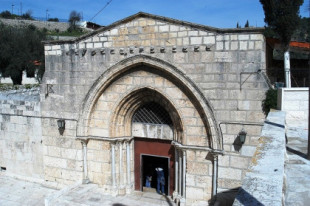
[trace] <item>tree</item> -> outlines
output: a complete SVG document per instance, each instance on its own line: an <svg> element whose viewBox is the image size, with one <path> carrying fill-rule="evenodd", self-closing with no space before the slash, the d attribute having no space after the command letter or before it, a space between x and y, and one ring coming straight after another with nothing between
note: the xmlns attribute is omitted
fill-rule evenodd
<svg viewBox="0 0 310 206"><path fill-rule="evenodd" d="M31 20L33 20L32 16L32 12L33 11L29 10L21 16L22 19Z"/></svg>
<svg viewBox="0 0 310 206"><path fill-rule="evenodd" d="M240 28L239 22L237 22L236 28Z"/></svg>
<svg viewBox="0 0 310 206"><path fill-rule="evenodd" d="M284 51L284 65L285 73L286 87L291 87L290 72L289 44L292 36L297 27L300 20L299 11L300 7L303 3L303 0L260 0L260 2L263 6L265 17L264 21L268 24L269 27L275 31L279 35Z"/></svg>
<svg viewBox="0 0 310 206"><path fill-rule="evenodd" d="M249 27L249 21L247 19L245 26L244 25L245 28Z"/></svg>
<svg viewBox="0 0 310 206"><path fill-rule="evenodd" d="M44 71L44 46L42 41L46 39L46 33L39 30L34 26L30 25L27 27L13 27L0 24L0 71L3 76L11 77L14 85L22 84L22 74L25 70L29 73L34 73L36 68L35 65L35 61L40 61L41 65L38 72L40 78L42 78Z"/></svg>
<svg viewBox="0 0 310 206"><path fill-rule="evenodd" d="M74 10L72 11L71 12L69 16L69 21L71 30L76 30L77 28L77 21L78 23L81 19L81 14Z"/></svg>
<svg viewBox="0 0 310 206"><path fill-rule="evenodd" d="M59 22L59 19L57 18L49 18L48 21L55 22Z"/></svg>
<svg viewBox="0 0 310 206"><path fill-rule="evenodd" d="M11 18L11 16L12 16L10 12L6 10L7 11L4 11L0 13L0 17L5 18Z"/></svg>

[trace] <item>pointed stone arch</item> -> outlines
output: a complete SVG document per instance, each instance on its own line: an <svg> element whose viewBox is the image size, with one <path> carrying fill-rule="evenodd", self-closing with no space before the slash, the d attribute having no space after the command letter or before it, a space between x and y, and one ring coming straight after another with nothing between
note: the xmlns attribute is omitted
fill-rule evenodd
<svg viewBox="0 0 310 206"><path fill-rule="evenodd" d="M102 93L117 79L123 74L130 71L132 69L141 66L147 66L155 72L160 74L171 80L176 85L187 95L197 110L207 130L208 135L211 140L209 146L213 149L222 150L222 138L211 104L203 94L195 83L184 73L173 65L160 59L159 59L145 55L136 55L123 60L108 69L95 81L85 98L81 107L77 127L77 137L84 137L88 135L88 124L90 119L90 115L95 104Z"/></svg>
<svg viewBox="0 0 310 206"><path fill-rule="evenodd" d="M153 88L148 87L144 87L138 89L134 91L130 91L129 94L124 97L117 105L115 109L113 109L114 112L110 121L111 137L127 136L131 136L132 127L132 118L135 112L142 106L146 103L154 102L162 106L168 112L173 124L173 134L174 132L173 140L182 143L182 138L183 126L182 119L172 103L171 102L168 97L165 96L161 93L157 91Z"/></svg>

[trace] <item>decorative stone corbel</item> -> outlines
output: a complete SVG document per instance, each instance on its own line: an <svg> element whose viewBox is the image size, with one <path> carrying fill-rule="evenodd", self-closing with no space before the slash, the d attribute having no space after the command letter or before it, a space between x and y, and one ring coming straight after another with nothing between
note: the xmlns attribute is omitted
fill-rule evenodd
<svg viewBox="0 0 310 206"><path fill-rule="evenodd" d="M113 48L111 48L110 51L111 54L115 54L115 49Z"/></svg>
<svg viewBox="0 0 310 206"><path fill-rule="evenodd" d="M82 56L86 56L85 55L87 51L87 49L83 49L82 52Z"/></svg>
<svg viewBox="0 0 310 206"><path fill-rule="evenodd" d="M199 46L194 46L194 52L199 52Z"/></svg>
<svg viewBox="0 0 310 206"><path fill-rule="evenodd" d="M96 53L96 51L92 51L91 54L93 57Z"/></svg>
<svg viewBox="0 0 310 206"><path fill-rule="evenodd" d="M211 49L213 45L209 45L211 44L207 45L206 46L205 50L207 51L211 51Z"/></svg>
<svg viewBox="0 0 310 206"><path fill-rule="evenodd" d="M154 47L150 47L150 53L155 53L155 48Z"/></svg>
<svg viewBox="0 0 310 206"><path fill-rule="evenodd" d="M176 46L173 46L172 48L172 52L175 53L177 52L176 48L177 50Z"/></svg>
<svg viewBox="0 0 310 206"><path fill-rule="evenodd" d="M163 47L161 47L160 50L161 53L165 53L165 48Z"/></svg>
<svg viewBox="0 0 310 206"><path fill-rule="evenodd" d="M184 53L188 52L187 47L183 47L182 50Z"/></svg>

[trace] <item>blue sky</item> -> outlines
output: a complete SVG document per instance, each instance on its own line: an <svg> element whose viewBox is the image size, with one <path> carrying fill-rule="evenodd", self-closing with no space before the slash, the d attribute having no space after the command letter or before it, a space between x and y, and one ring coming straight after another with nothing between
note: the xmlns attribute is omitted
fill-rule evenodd
<svg viewBox="0 0 310 206"><path fill-rule="evenodd" d="M221 28L235 28L238 21L242 27L248 19L251 26L256 26L261 27L265 25L264 20L264 15L262 7L258 0L112 0L112 2L99 14L91 21L103 25L108 25L116 21L141 11L149 13L168 17L191 22ZM83 14L83 19L89 21L98 11L104 7L109 0L0 0L0 11L8 10L12 12L12 4L14 4L13 13L20 14L21 2L23 14L28 10L32 10L32 15L36 17L46 17L46 11L48 8L48 15L52 18L56 17L62 19L68 19L70 13L73 9ZM300 10L301 16L308 17L310 12L306 9L309 5L309 1L305 0Z"/></svg>

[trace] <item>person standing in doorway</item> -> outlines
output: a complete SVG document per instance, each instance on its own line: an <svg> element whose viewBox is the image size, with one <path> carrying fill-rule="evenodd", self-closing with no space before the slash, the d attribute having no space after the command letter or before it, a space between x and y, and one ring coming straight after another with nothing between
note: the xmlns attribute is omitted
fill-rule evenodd
<svg viewBox="0 0 310 206"><path fill-rule="evenodd" d="M164 171L162 167L158 167L155 169L157 173L157 193L165 195L165 189L164 191L165 183Z"/></svg>
<svg viewBox="0 0 310 206"><path fill-rule="evenodd" d="M149 188L151 187L152 176L151 175L147 175L146 178L146 182L145 186Z"/></svg>

